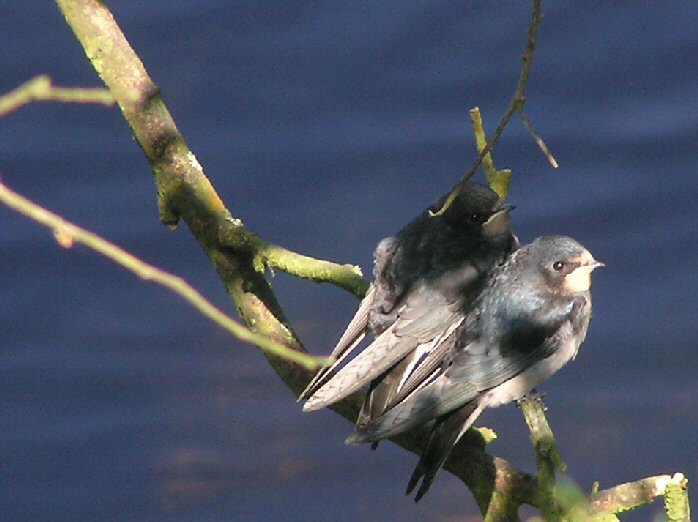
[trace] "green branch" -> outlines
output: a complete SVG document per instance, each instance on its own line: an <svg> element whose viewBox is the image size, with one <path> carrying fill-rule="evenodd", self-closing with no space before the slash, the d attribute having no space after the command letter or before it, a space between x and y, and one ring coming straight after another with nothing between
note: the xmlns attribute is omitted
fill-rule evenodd
<svg viewBox="0 0 698 522"><path fill-rule="evenodd" d="M597 517L625 512L647 504L661 496L665 496L665 507L669 522L690 522L690 512L687 493L688 481L682 473L676 473L672 476L664 475L650 477L633 482L626 483L601 491L596 491L591 494L589 505L591 513Z"/></svg>
<svg viewBox="0 0 698 522"><path fill-rule="evenodd" d="M266 268L277 269L294 276L320 283L331 283L352 293L361 299L368 289L368 283L363 277L359 266L347 264L342 265L300 254L267 242L247 230L239 219L230 219L223 223L219 231L218 238L221 244L235 249L248 251L253 257L253 263L258 272L264 272Z"/></svg>
<svg viewBox="0 0 698 522"><path fill-rule="evenodd" d="M361 298L366 294L369 284L362 276L360 266L347 264L341 265L303 255L272 244L267 244L259 251L259 257L269 266L283 271L292 275L320 283L329 282L346 290Z"/></svg>
<svg viewBox="0 0 698 522"><path fill-rule="evenodd" d="M519 403L526 421L534 448L538 473L538 489L539 507L544 520L548 522L557 522L561 519L560 510L557 504L555 475L556 471L565 471L565 466L555 446L554 436L545 416L543 404L539 396L533 394L522 399Z"/></svg>
<svg viewBox="0 0 698 522"><path fill-rule="evenodd" d="M483 157L482 166L491 189L500 196L501 200L507 200L508 194L511 181L512 173L510 169L497 170L494 164L491 152L487 152ZM478 152L481 153L488 148L480 110L477 106L470 110L470 115Z"/></svg>
<svg viewBox="0 0 698 522"><path fill-rule="evenodd" d="M312 369L327 363L327 359L310 356L283 345L266 336L255 333L228 316L203 297L200 293L181 278L160 269L143 261L103 238L71 223L27 199L0 183L0 201L16 211L53 230L56 241L65 248L71 248L75 242L83 244L129 270L143 279L154 282L173 291L204 315L241 340L258 346L269 353L292 361Z"/></svg>
<svg viewBox="0 0 698 522"><path fill-rule="evenodd" d="M297 255L269 247L245 229L241 221L230 214L177 129L163 101L158 88L148 76L140 60L129 44L104 2L97 0L55 0L95 69L114 96L153 170L156 185L161 220L171 228L183 219L212 262L245 323L257 332L298 350L304 349L285 317L264 275L265 263L299 273L316 273L319 280L327 276L321 271L300 269ZM480 446L462 441L452 452L444 467L462 479L474 493L483 513L487 512L489 499L494 496L509 495L517 505L524 503L535 504L536 487L533 477L514 468L502 459L490 457ZM296 395L302 391L313 374L299 365L265 352L274 370ZM399 444L412 452L421 452L428 435L428 429L419 429L396 439ZM335 405L333 409L353 422L361 406L362 398L356 395ZM345 284L357 294L361 294L355 269L345 268L338 271L352 283Z"/></svg>

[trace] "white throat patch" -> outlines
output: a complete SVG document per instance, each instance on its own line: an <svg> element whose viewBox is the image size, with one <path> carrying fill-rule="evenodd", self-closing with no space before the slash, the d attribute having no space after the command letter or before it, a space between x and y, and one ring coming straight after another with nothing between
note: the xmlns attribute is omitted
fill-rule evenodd
<svg viewBox="0 0 698 522"><path fill-rule="evenodd" d="M565 290L571 293L579 293L588 291L591 284L591 273L596 266L579 266L564 278L564 286Z"/></svg>
<svg viewBox="0 0 698 522"><path fill-rule="evenodd" d="M578 267L565 277L563 285L566 291L573 293L579 293L588 291L590 289L591 281L591 273L595 268L605 265L595 260L589 251L585 250L577 261L581 264Z"/></svg>

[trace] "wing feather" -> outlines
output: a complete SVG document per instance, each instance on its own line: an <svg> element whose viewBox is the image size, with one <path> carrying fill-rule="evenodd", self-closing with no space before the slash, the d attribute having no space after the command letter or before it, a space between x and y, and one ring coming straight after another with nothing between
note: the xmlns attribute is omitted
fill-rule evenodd
<svg viewBox="0 0 698 522"><path fill-rule="evenodd" d="M349 355L365 336L368 330L368 319L376 291L375 287L371 285L364 298L363 298L357 311L338 342L332 351L330 357L334 358L335 362L329 366L323 367L318 371L302 393L300 393L299 400L307 399L315 393L324 383L344 359Z"/></svg>

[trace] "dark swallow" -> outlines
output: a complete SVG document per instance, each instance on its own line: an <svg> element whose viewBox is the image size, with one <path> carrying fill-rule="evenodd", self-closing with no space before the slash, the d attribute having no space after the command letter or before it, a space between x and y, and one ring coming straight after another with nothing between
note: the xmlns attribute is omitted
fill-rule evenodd
<svg viewBox="0 0 698 522"><path fill-rule="evenodd" d="M373 442L396 435L417 426L433 422L429 439L406 489L408 494L422 481L414 500L419 500L428 490L436 473L440 469L452 448L485 408L499 406L521 398L575 357L586 335L591 313L591 272L604 264L595 260L588 250L571 238L560 236L542 237L512 253L505 262L494 269L481 293L466 313L461 310L450 316L452 326L433 328L435 316L451 313L442 307L406 326L419 342L429 345L429 350L443 352L437 367L434 360L419 364L406 375L399 391L386 406L383 414L357 429L346 441L352 444ZM386 330L375 342L396 333Z"/></svg>
<svg viewBox="0 0 698 522"><path fill-rule="evenodd" d="M305 411L315 410L342 399L366 385L370 386L356 426L363 426L384 412L386 406L398 392L405 377L416 363L425 358L440 358L442 353L429 354L429 347L424 341L444 333L455 318L465 310L479 293L492 267L503 260L518 244L511 230L509 212L513 207L503 206L500 198L490 188L470 182L442 216L434 216L429 212L439 209L445 200L445 195L395 235L381 241L374 252L374 280L354 317L331 354L338 360L336 364L319 372L299 398L310 398L304 407ZM357 346L367 333L373 334L377 339L337 373L339 363Z"/></svg>

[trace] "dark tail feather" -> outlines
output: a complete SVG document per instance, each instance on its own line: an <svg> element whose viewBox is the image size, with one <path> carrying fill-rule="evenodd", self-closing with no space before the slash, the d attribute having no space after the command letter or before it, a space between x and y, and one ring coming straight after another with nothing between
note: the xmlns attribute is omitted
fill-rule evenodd
<svg viewBox="0 0 698 522"><path fill-rule="evenodd" d="M437 419L431 432L426 447L422 453L409 481L406 491L406 495L410 495L421 479L421 484L415 496L415 502L419 501L428 491L438 470L442 467L451 450L468 428L472 425L483 409L473 400L452 412Z"/></svg>
<svg viewBox="0 0 698 522"><path fill-rule="evenodd" d="M388 408L388 404L392 401L397 391L398 385L406 368L411 362L414 354L408 354L403 360L399 362L373 381L371 382L356 422L357 430L361 430L372 421L385 413ZM371 450L375 451L380 441L376 441L371 444Z"/></svg>
<svg viewBox="0 0 698 522"><path fill-rule="evenodd" d="M356 429L359 430L364 428L374 418L372 414L372 394L379 382L378 380L373 380L370 385L358 416L356 423ZM379 441L372 442L370 447L373 452L378 448Z"/></svg>
<svg viewBox="0 0 698 522"><path fill-rule="evenodd" d="M338 368L341 361L350 354L363 339L368 330L368 318L375 294L375 288L372 284L368 290L353 318L330 355L337 360L330 366L320 368L316 373L303 391L298 397L298 401L309 399L331 376Z"/></svg>
<svg viewBox="0 0 698 522"><path fill-rule="evenodd" d="M412 474L407 486L406 491L406 495L410 495L423 475L425 471L422 464L420 455L420 459Z"/></svg>

